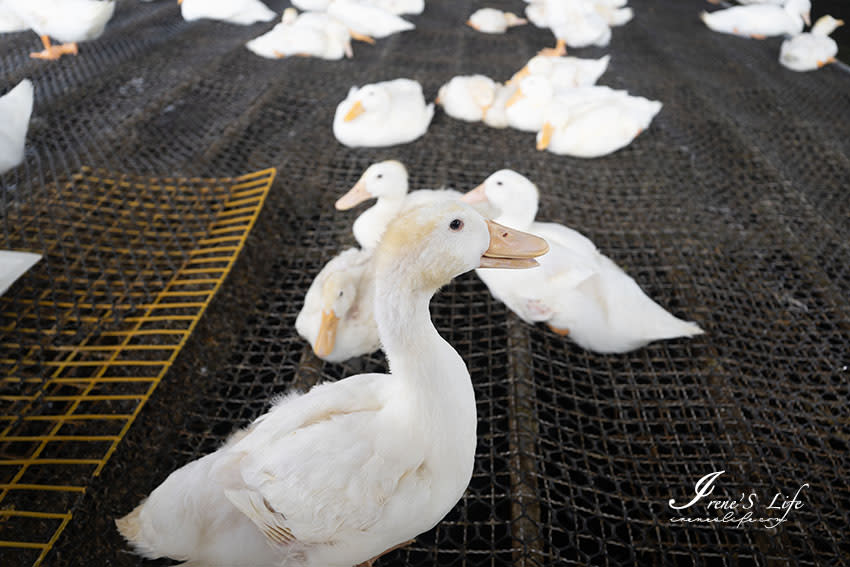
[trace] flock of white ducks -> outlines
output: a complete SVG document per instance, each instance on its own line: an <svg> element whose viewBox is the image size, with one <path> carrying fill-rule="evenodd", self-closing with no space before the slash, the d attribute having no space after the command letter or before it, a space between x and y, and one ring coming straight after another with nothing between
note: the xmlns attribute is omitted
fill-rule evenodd
<svg viewBox="0 0 850 567"><path fill-rule="evenodd" d="M380 346L369 305L381 299L374 294L374 278L370 275L372 251L378 246L388 225L407 210L425 204L459 199L477 208L478 212L505 226L540 236L549 243L549 252L539 259L540 267L519 272L508 270L487 270L477 272L493 295L528 323L544 322L555 332L567 336L582 348L601 353L621 353L639 348L653 341L699 335L703 331L695 324L678 319L649 298L632 278L608 258L600 253L589 239L572 229L558 224L535 222L539 196L538 189L530 180L512 170L501 170L488 177L481 185L464 195L454 190L420 190L408 193L408 173L402 163L392 160L371 165L352 188L336 202L336 209L347 210L367 200L377 198L377 203L362 213L353 223L353 233L361 249L349 249L333 259L323 268L310 287L296 324L299 334L311 343L317 356L334 363L375 351Z"/></svg>
<svg viewBox="0 0 850 567"><path fill-rule="evenodd" d="M845 23L828 15L820 17L808 32L804 32L804 26L810 25L811 0L740 0L740 5L710 13L702 12L700 17L710 29L723 33L758 39L774 36L787 36L780 49L779 62L787 68L796 71L812 71L834 62L838 51L837 43L829 36L838 27Z"/></svg>

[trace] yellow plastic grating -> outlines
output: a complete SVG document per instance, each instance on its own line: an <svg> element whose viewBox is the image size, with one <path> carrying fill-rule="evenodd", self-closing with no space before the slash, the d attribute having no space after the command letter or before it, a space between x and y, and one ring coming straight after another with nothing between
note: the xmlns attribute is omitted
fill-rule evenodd
<svg viewBox="0 0 850 567"><path fill-rule="evenodd" d="M7 210L7 248L44 253L44 258L0 300L0 523L0 551L5 565L39 565L71 518L71 511L92 476L97 476L179 352L234 263L260 211L276 173L274 168L234 178L204 179L140 178L84 169L45 188L44 194Z"/></svg>

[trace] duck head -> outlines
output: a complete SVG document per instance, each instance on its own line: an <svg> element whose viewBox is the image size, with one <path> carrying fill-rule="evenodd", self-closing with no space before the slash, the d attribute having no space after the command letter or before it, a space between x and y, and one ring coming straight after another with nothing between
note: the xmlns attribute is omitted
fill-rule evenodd
<svg viewBox="0 0 850 567"><path fill-rule="evenodd" d="M807 26L811 25L810 16L811 3L810 0L786 0L784 8L788 13L802 18Z"/></svg>
<svg viewBox="0 0 850 567"><path fill-rule="evenodd" d="M529 268L538 265L534 258L548 252L548 244L541 238L502 226L492 221L486 220L470 206L458 201L447 200L411 208L400 215L389 225L376 251L376 267L378 278L392 273L396 285L405 285L417 290L432 293L455 277L475 268Z"/></svg>
<svg viewBox="0 0 850 567"><path fill-rule="evenodd" d="M322 286L321 301L322 309L320 325L313 348L316 355L320 357L326 357L333 353L339 321L350 309L356 298L356 288L353 281L342 272L335 272L328 275Z"/></svg>
<svg viewBox="0 0 850 567"><path fill-rule="evenodd" d="M363 114L372 111L379 111L389 107L390 101L390 96L386 89L377 85L366 85L353 93L353 100L343 119L345 123L355 120Z"/></svg>
<svg viewBox="0 0 850 567"><path fill-rule="evenodd" d="M828 36L837 28L844 25L844 21L833 17L829 15L824 15L815 22L810 31L813 35Z"/></svg>
<svg viewBox="0 0 850 567"><path fill-rule="evenodd" d="M513 170L503 169L492 174L480 185L463 196L460 201L471 204L486 202L498 210L500 214L495 218L499 223L516 228L527 228L533 222L537 212L539 197L539 192L537 188L530 180Z"/></svg>
<svg viewBox="0 0 850 567"><path fill-rule="evenodd" d="M394 199L402 199L408 191L408 173L405 167L401 162L394 160L389 160L372 164L362 175L356 184L344 195L336 201L335 208L339 210L347 210L368 199L384 197Z"/></svg>

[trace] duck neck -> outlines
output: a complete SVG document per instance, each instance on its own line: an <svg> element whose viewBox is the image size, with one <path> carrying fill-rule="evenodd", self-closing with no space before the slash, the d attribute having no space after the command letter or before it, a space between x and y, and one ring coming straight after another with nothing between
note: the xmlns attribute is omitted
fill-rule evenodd
<svg viewBox="0 0 850 567"><path fill-rule="evenodd" d="M373 247L377 244L387 225L398 213L402 208L404 198L388 197L383 196L378 198L376 204L371 207L360 215L356 220L353 227L356 236L363 247Z"/></svg>
<svg viewBox="0 0 850 567"><path fill-rule="evenodd" d="M513 229L527 231L534 221L537 210L536 206L530 209L526 207L519 206L511 210L503 211L494 221L497 223Z"/></svg>

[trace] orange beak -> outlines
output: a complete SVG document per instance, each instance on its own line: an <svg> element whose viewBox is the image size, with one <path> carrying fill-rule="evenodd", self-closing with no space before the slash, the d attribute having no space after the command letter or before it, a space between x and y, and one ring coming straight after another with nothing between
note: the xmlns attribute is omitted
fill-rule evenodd
<svg viewBox="0 0 850 567"><path fill-rule="evenodd" d="M365 109L361 101L356 101L349 110L344 117L344 121L349 122L355 119L365 112Z"/></svg>
<svg viewBox="0 0 850 567"><path fill-rule="evenodd" d="M482 182L480 185L463 195L460 200L466 203L471 205L488 201L485 191L485 186Z"/></svg>
<svg viewBox="0 0 850 567"><path fill-rule="evenodd" d="M334 348L339 321L339 319L332 310L329 312L322 311L321 321L316 340L313 349L315 354L319 357L325 357L331 354Z"/></svg>
<svg viewBox="0 0 850 567"><path fill-rule="evenodd" d="M338 210L347 210L373 197L366 188L366 183L361 179L344 195L337 200L334 207Z"/></svg>
<svg viewBox="0 0 850 567"><path fill-rule="evenodd" d="M548 243L543 239L533 235L506 227L492 221L486 220L490 235L490 245L481 257L480 268L521 269L530 268L540 265L534 258L545 254L549 249Z"/></svg>

